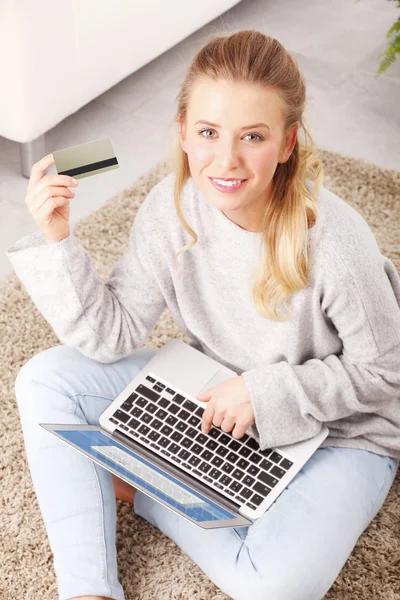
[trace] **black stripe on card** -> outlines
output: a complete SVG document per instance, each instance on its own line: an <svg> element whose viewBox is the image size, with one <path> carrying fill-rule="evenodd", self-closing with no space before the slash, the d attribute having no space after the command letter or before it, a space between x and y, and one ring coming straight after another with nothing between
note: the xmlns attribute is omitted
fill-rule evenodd
<svg viewBox="0 0 400 600"><path fill-rule="evenodd" d="M107 167L118 164L118 160L115 156L114 158L108 159L94 163L71 169L66 170L58 173L64 175L73 176L82 174L87 173L99 169Z"/></svg>

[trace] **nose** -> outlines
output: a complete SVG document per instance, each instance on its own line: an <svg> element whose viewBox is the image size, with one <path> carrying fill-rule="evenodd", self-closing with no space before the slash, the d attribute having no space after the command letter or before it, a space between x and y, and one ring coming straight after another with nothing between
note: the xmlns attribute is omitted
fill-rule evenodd
<svg viewBox="0 0 400 600"><path fill-rule="evenodd" d="M217 163L222 173L226 173L234 169L240 165L240 153L237 146L236 142L228 140L220 143L219 149L217 152L218 157L217 159Z"/></svg>

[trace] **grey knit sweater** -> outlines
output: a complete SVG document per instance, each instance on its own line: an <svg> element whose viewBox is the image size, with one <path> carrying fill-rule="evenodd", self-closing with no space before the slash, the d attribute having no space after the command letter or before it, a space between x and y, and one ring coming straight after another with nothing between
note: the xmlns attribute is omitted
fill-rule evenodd
<svg viewBox="0 0 400 600"><path fill-rule="evenodd" d="M261 233L241 229L205 199L191 178L187 182L181 199L185 219L198 235L198 242L174 262L174 254L192 239L179 222L173 200L174 173L170 174L153 187L140 207L132 224L128 250L115 265L106 283L95 270L90 256L72 234L56 244L46 244L40 230L22 238L8 248L6 254L34 303L62 343L101 363L109 363L131 354L141 346L167 306L176 323L197 349L243 375L251 397L255 415L254 431L262 449L294 443L314 436L325 422L330 433L321 446L354 447L400 459L400 278L394 264L381 253L370 227L360 214L342 199L323 187L319 198L320 216L309 237L313 253L311 274L307 287L288 298L294 318L285 322L274 322L260 316L251 302L252 274L260 252Z"/></svg>

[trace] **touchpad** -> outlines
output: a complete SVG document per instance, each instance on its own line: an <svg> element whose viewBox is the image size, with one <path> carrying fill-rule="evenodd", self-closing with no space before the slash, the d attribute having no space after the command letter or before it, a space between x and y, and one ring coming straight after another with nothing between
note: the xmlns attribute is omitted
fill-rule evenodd
<svg viewBox="0 0 400 600"><path fill-rule="evenodd" d="M218 370L216 373L207 383L198 393L199 394L204 393L207 391L211 388L226 380L236 377L232 375L221 370Z"/></svg>

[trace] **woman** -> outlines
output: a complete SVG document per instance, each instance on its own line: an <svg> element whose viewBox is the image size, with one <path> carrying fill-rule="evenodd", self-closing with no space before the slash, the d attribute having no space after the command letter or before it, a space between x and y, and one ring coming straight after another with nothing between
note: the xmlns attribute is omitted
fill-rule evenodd
<svg viewBox="0 0 400 600"><path fill-rule="evenodd" d="M76 598L125 598L117 573L115 496L134 504L134 511L176 542L219 588L236 600L319 600L329 590L361 535L382 506L394 480L400 457L400 368L400 279L392 262L380 252L369 226L352 207L322 186L323 167L304 123L306 88L296 62L277 40L252 29L213 38L194 58L179 93L176 119L179 129L174 158L174 172L155 185L136 213L127 250L105 284L94 271L89 255L73 236L68 225L71 177L43 174L53 160L50 154L33 166L25 201L40 230L9 247L7 255L35 303L63 344L33 356L18 373L15 388L31 475L52 548L60 600ZM166 306L184 333L193 338L195 347L242 374L211 389L202 399L208 402L202 425L207 432L212 424L239 438L250 424L262 449L312 438L326 422L330 435L266 513L248 528L203 530L115 477L40 427L39 422L98 424L99 416L157 351L140 348ZM292 301L291 315L277 314L278 303ZM242 180L228 189L226 179ZM299 133L304 132L309 143L300 142Z"/></svg>

